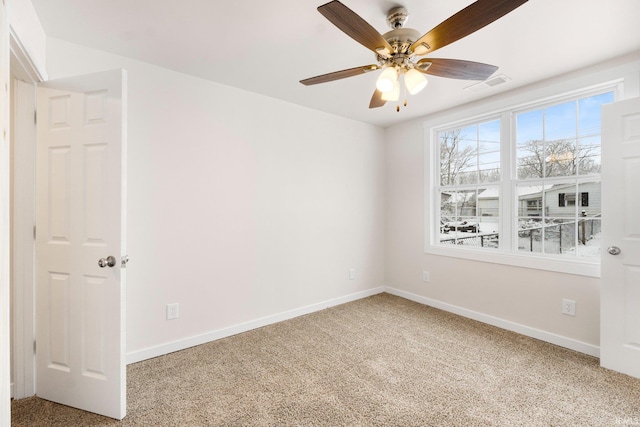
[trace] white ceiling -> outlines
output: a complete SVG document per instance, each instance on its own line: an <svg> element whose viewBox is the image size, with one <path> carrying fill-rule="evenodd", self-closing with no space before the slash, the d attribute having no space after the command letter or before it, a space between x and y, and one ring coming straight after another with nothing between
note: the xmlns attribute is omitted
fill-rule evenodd
<svg viewBox="0 0 640 427"><path fill-rule="evenodd" d="M430 77L430 83L424 91L408 98L408 106L397 113L393 102L374 110L368 108L377 73L372 73L314 86L303 86L298 80L334 71L375 63L374 54L353 40L324 18L315 8L329 0L232 0L31 0L48 36L88 46L308 107L384 127L577 69L601 63L608 59L630 53L640 55L640 0L531 0L489 26L429 55L433 57L462 59L492 64L500 67L496 74L507 74L513 81L485 91L473 93L462 89L476 82ZM402 5L410 11L407 26L424 33L472 2L467 0L340 0L382 33L387 32L386 13L391 7Z"/></svg>

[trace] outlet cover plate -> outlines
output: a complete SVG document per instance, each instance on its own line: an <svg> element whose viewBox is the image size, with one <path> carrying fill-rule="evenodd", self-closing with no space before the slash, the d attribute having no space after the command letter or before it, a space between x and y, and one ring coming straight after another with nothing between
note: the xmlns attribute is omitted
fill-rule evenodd
<svg viewBox="0 0 640 427"><path fill-rule="evenodd" d="M566 315L575 316L576 316L576 302L572 300L567 299L563 299L562 302L562 313Z"/></svg>
<svg viewBox="0 0 640 427"><path fill-rule="evenodd" d="M174 303L172 304L168 304L166 308L166 319L169 320L173 320L178 318L179 316L179 305L178 303Z"/></svg>

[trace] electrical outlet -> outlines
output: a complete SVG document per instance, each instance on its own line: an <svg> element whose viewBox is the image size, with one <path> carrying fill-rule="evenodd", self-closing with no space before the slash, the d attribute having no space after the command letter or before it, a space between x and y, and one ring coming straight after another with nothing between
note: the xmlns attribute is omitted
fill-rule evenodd
<svg viewBox="0 0 640 427"><path fill-rule="evenodd" d="M356 273L355 268L350 268L349 273L349 280L355 280L355 277Z"/></svg>
<svg viewBox="0 0 640 427"><path fill-rule="evenodd" d="M430 282L430 273L427 271L423 271L423 281L426 282Z"/></svg>
<svg viewBox="0 0 640 427"><path fill-rule="evenodd" d="M172 304L168 304L166 308L166 319L169 320L177 319L179 316L179 305L178 303L174 303Z"/></svg>
<svg viewBox="0 0 640 427"><path fill-rule="evenodd" d="M562 313L568 315L572 316L576 316L576 302L572 300L564 299L562 301Z"/></svg>

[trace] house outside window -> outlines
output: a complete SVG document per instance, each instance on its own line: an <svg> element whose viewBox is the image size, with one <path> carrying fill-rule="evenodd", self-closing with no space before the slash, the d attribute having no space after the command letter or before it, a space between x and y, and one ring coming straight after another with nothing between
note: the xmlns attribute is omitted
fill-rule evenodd
<svg viewBox="0 0 640 427"><path fill-rule="evenodd" d="M558 193L559 198L558 205L560 207L575 206L575 194ZM580 206L588 206L588 200L589 192L581 192L580 195Z"/></svg>
<svg viewBox="0 0 640 427"><path fill-rule="evenodd" d="M428 252L458 256L479 251L489 254L505 254L546 259L569 260L599 264L600 250L601 210L600 167L601 105L615 101L615 84L606 88L512 110L507 110L469 122L432 129L433 200L434 218Z"/></svg>

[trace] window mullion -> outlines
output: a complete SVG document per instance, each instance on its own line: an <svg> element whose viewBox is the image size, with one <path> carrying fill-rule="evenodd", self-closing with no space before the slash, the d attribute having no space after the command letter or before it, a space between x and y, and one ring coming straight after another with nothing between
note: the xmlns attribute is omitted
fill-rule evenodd
<svg viewBox="0 0 640 427"><path fill-rule="evenodd" d="M513 245L515 241L513 235L513 217L518 211L514 212L515 203L514 199L515 185L513 185L515 174L515 127L512 122L514 120L513 115L509 112L503 112L501 115L501 146L500 155L501 179L499 204L500 232L499 248L503 251L512 251Z"/></svg>

